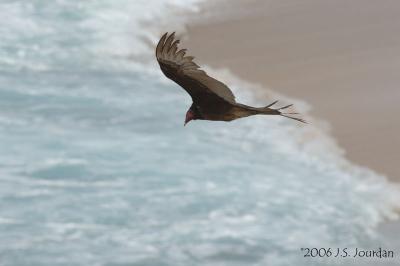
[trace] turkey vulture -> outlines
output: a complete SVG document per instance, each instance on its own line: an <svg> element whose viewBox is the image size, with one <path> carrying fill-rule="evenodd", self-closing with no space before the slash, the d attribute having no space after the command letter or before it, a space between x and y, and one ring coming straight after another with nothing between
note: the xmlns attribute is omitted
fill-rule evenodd
<svg viewBox="0 0 400 266"><path fill-rule="evenodd" d="M172 80L182 87L191 97L193 102L186 114L184 125L193 120L231 121L236 119L258 114L269 115L279 115L305 123L303 119L291 116L298 113L284 113L280 111L292 107L292 104L275 109L271 108L277 101L274 102L264 107L253 107L235 102L235 97L230 89L223 83L207 75L197 64L193 62L194 57L190 56L185 56L186 49L178 50L178 46L179 40L175 40L175 32L168 36L168 32L164 34L159 41L156 48L156 57L161 69L165 76Z"/></svg>

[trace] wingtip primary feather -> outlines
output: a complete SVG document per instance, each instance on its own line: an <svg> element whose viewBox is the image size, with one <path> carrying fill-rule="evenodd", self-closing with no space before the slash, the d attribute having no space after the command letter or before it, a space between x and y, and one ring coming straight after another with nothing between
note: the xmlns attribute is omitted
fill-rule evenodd
<svg viewBox="0 0 400 266"><path fill-rule="evenodd" d="M298 121L303 123L308 124L304 119L300 118L298 118L286 115L281 113L280 115L284 117Z"/></svg>
<svg viewBox="0 0 400 266"><path fill-rule="evenodd" d="M284 106L277 109L277 110L281 110L286 109L293 106L293 104L289 104L289 105Z"/></svg>
<svg viewBox="0 0 400 266"><path fill-rule="evenodd" d="M174 40L175 32L173 32L173 33L169 35L165 42L163 46L162 51L163 54L167 54L171 46L172 41Z"/></svg>
<svg viewBox="0 0 400 266"><path fill-rule="evenodd" d="M267 108L268 108L272 106L278 102L278 100L275 101L270 104L264 107Z"/></svg>
<svg viewBox="0 0 400 266"><path fill-rule="evenodd" d="M178 39L174 41L171 45L167 53L167 56L169 59L173 59L171 58L175 57L176 52L178 48L178 43L179 45L180 39L179 41Z"/></svg>
<svg viewBox="0 0 400 266"><path fill-rule="evenodd" d="M289 108L293 106L293 104L290 104L276 109L271 109L273 110L277 112L274 114L278 114L281 116L291 119L307 124L307 123L304 119L291 116L294 115L298 115L298 113L296 112L289 112L283 113L279 110L283 110ZM277 100L273 102L265 107L263 108L267 108L269 109L279 101Z"/></svg>
<svg viewBox="0 0 400 266"><path fill-rule="evenodd" d="M182 63L181 62L183 59L186 53L187 49L182 49L180 50L176 53L175 57L178 63Z"/></svg>
<svg viewBox="0 0 400 266"><path fill-rule="evenodd" d="M168 34L168 32L167 32L163 34L158 43L156 49L156 56L157 58L161 55L160 54L162 51L164 44L166 38Z"/></svg>

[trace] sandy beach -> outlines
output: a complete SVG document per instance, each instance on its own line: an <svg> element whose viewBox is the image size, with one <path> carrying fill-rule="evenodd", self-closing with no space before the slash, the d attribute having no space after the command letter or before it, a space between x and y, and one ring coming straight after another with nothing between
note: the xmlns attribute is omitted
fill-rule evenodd
<svg viewBox="0 0 400 266"><path fill-rule="evenodd" d="M183 43L196 58L198 63L220 68L228 68L239 77L262 85L291 97L299 98L311 104L313 116L326 120L331 124L331 133L346 151L346 156L353 162L370 168L385 175L391 180L400 181L400 169L397 164L400 157L400 120L398 116L400 97L400 36L398 32L400 26L399 1L390 1L380 2L371 0L333 1L305 0L307 1L272 0L268 1L221 1L204 4L197 17L193 18Z"/></svg>

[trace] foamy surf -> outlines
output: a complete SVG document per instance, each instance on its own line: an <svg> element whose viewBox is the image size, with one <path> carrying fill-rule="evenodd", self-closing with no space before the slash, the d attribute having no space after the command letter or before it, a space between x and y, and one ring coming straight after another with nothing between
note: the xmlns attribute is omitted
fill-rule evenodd
<svg viewBox="0 0 400 266"><path fill-rule="evenodd" d="M157 17L170 28L177 23L161 15L171 12L170 8L192 12L194 3L174 1L167 4L154 1L82 2L59 1L51 3L38 1L34 3L1 3L1 11L14 13L13 22L2 29L0 107L1 176L0 241L1 264L8 265L290 265L334 264L332 260L302 260L300 247L367 247L385 243L375 232L376 225L385 219L397 217L395 210L400 205L398 190L377 174L348 163L331 138L313 124L302 127L285 119L258 117L227 123L196 122L183 128L184 111L190 106L190 98L177 86L163 76L154 61L150 65L137 59L135 53L142 52L149 58L154 54L143 41L144 35L155 41L160 29L151 25L150 34L140 23ZM250 92L257 86L236 78L227 72L208 70L228 83L243 102L265 104Z"/></svg>

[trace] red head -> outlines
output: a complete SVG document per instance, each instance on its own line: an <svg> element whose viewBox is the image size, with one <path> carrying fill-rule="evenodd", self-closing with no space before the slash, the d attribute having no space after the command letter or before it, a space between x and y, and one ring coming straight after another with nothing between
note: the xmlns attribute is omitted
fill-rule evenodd
<svg viewBox="0 0 400 266"><path fill-rule="evenodd" d="M186 114L184 125L185 125L192 120L201 119L202 116L201 116L197 107L193 104L192 105L189 109Z"/></svg>
<svg viewBox="0 0 400 266"><path fill-rule="evenodd" d="M184 125L184 126L189 122L194 119L194 114L192 110L190 109L189 109L186 114Z"/></svg>

